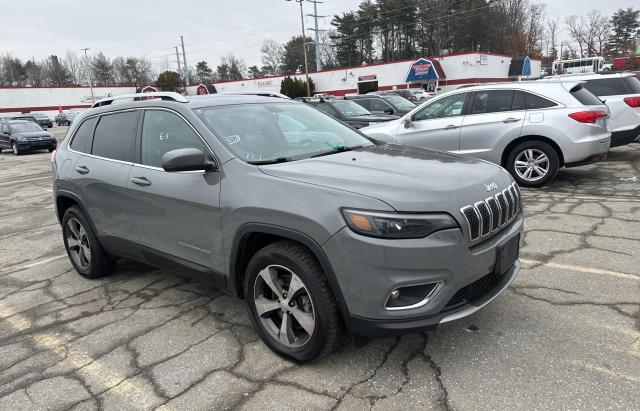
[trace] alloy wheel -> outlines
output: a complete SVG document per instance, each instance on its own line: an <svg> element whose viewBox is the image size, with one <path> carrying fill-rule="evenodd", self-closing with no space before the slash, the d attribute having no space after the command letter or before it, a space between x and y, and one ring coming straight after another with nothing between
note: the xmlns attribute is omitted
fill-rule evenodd
<svg viewBox="0 0 640 411"><path fill-rule="evenodd" d="M532 182L537 181L543 178L548 174L550 167L550 162L548 156L541 150L533 148L529 148L521 152L516 156L515 161L514 168L519 177L527 181Z"/></svg>
<svg viewBox="0 0 640 411"><path fill-rule="evenodd" d="M12 143L12 150L15 155L18 155L19 153L19 151L16 143L14 143L16 142Z"/></svg>
<svg viewBox="0 0 640 411"><path fill-rule="evenodd" d="M85 270L91 263L91 249L87 235L87 234L82 224L76 219L76 218L72 218L67 222L66 239L69 252L76 265Z"/></svg>
<svg viewBox="0 0 640 411"><path fill-rule="evenodd" d="M311 297L303 281L288 268L277 265L270 265L259 272L254 283L254 305L259 318L263 326L272 337L288 348L294 348L304 346L311 338L315 329L315 313Z"/></svg>

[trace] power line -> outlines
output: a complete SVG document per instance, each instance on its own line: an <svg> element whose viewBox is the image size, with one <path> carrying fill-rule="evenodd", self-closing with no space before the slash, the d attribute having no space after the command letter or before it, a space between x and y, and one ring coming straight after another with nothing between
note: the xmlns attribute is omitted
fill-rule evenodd
<svg viewBox="0 0 640 411"><path fill-rule="evenodd" d="M319 16L317 10L317 4L324 3L320 1L314 0L307 0L312 3L313 3L314 7L314 13L305 15L314 18L315 24L315 28L308 28L309 31L314 31L315 35L315 50L316 68L317 72L321 70L321 62L319 42L319 35L320 31L325 31L318 28L318 18L327 16Z"/></svg>

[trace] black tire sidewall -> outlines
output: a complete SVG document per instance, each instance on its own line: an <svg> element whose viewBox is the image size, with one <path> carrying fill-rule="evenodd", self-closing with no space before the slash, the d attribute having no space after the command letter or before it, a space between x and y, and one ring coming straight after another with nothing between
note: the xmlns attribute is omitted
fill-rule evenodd
<svg viewBox="0 0 640 411"><path fill-rule="evenodd" d="M314 274L310 273L313 268L308 266L296 256L283 250L268 247L257 252L248 265L245 280L245 296L251 320L258 333L267 346L277 353L291 359L298 361L307 361L320 355L323 351L328 337L327 332L329 324L329 316L325 299L321 290L321 286ZM315 327L314 332L309 341L303 346L295 348L286 347L272 337L264 328L259 318L254 305L254 282L260 270L271 264L281 265L289 269L303 281L312 300L315 317Z"/></svg>
<svg viewBox="0 0 640 411"><path fill-rule="evenodd" d="M559 167L559 159L558 154L555 149L545 142L539 141L529 141L519 144L511 150L507 158L507 162L506 167L519 186L530 187L540 187L552 181L556 177ZM515 159L521 152L528 149L536 149L544 152L549 159L549 170L546 176L539 180L532 182L523 179L519 177L515 169Z"/></svg>
<svg viewBox="0 0 640 411"><path fill-rule="evenodd" d="M63 217L62 224L63 240L66 251L70 261L77 272L87 278L97 278L102 276L102 274L96 275L96 266L98 258L97 254L100 247L96 236L91 225L80 209L76 207L70 207L65 213ZM82 225L87 235L91 250L91 260L89 266L83 269L83 268L77 265L70 252L68 246L67 238L68 222L71 218L77 219Z"/></svg>

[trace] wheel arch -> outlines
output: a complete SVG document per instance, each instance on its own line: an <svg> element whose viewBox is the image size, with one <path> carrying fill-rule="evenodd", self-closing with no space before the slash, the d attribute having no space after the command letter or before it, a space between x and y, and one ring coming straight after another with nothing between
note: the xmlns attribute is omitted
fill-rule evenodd
<svg viewBox="0 0 640 411"><path fill-rule="evenodd" d="M303 233L292 229L267 224L249 223L241 226L236 232L233 240L229 265L229 278L227 282L227 287L232 294L240 298L244 298L243 282L247 265L251 257L260 249L269 244L279 241L286 240L298 243L306 247L314 256L320 265L327 279L337 303L345 324L348 317L348 310L334 271L321 246L310 237Z"/></svg>
<svg viewBox="0 0 640 411"><path fill-rule="evenodd" d="M507 164L506 163L509 155L513 148L522 143L530 141L538 141L543 142L551 146L555 150L558 155L559 161L559 168L563 167L565 163L563 153L559 145L551 138L539 135L525 135L527 136L522 136L512 141L507 145L503 151L501 158L501 166L506 168Z"/></svg>

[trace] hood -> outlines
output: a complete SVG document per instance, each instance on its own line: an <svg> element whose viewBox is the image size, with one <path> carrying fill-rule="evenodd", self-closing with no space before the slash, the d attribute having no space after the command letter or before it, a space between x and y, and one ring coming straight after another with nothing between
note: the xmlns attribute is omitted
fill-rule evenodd
<svg viewBox="0 0 640 411"><path fill-rule="evenodd" d="M368 115L363 115L348 117L347 118L348 121L375 122L384 122L394 120L400 118L394 115L380 114L370 114Z"/></svg>
<svg viewBox="0 0 640 411"><path fill-rule="evenodd" d="M495 182L500 190L505 189L513 180L507 171L496 165L477 159L421 148L393 145L379 145L310 159L259 167L264 173L273 176L361 194L382 200L398 211L417 212L446 211L459 218L459 209L464 206L484 199L498 191L488 192L485 186Z"/></svg>

